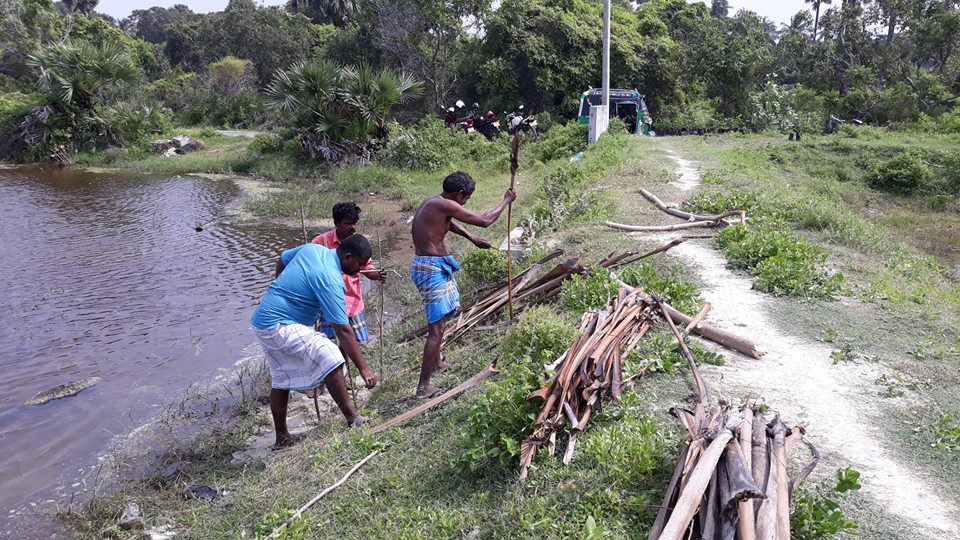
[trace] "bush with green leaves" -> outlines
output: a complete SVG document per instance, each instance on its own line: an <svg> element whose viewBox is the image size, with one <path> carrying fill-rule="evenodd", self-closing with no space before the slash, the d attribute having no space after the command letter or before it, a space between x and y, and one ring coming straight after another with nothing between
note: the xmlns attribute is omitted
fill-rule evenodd
<svg viewBox="0 0 960 540"><path fill-rule="evenodd" d="M512 359L531 358L534 362L543 363L552 362L569 348L576 335L576 327L570 321L555 313L550 308L543 306L535 306L524 311L520 316L518 321L510 329L503 343L502 349L505 358Z"/></svg>
<svg viewBox="0 0 960 540"><path fill-rule="evenodd" d="M753 286L759 290L777 295L811 298L832 299L840 292L843 278L839 273L831 274L822 268L830 252L820 246L788 232L772 221L759 221L754 225L738 225L724 229L717 236L718 243L733 266L745 269L757 278Z"/></svg>
<svg viewBox="0 0 960 540"><path fill-rule="evenodd" d="M541 403L525 399L543 384L543 369L529 357L508 362L502 369L500 376L486 383L485 391L478 393L465 418L461 424L459 446L461 450L453 462L454 467L462 472L477 475L487 474L511 470L519 465L520 440L533 431Z"/></svg>
<svg viewBox="0 0 960 540"><path fill-rule="evenodd" d="M911 194L929 188L934 178L933 173L919 153L908 150L893 158L880 163L871 168L866 177L867 183L871 188L902 194Z"/></svg>
<svg viewBox="0 0 960 540"><path fill-rule="evenodd" d="M638 346L624 361L624 370L626 374L632 375L642 371L648 374L660 372L665 373L676 373L682 369L686 369L688 363L679 346L674 341L673 333L666 331L657 331L649 333L640 341ZM707 350L699 341L688 340L687 345L697 364L723 365L725 361L723 355Z"/></svg>
<svg viewBox="0 0 960 540"><path fill-rule="evenodd" d="M571 121L562 126L555 126L542 136L537 144L538 158L544 162L562 158L571 158L577 153L586 149L587 145L588 126Z"/></svg>
<svg viewBox="0 0 960 540"><path fill-rule="evenodd" d="M673 307L684 313L695 314L702 308L703 301L696 285L681 278L682 267L678 265L672 267L667 275L661 275L650 263L643 262L633 265L619 272L620 279L629 285L642 288L646 292L659 294Z"/></svg>
<svg viewBox="0 0 960 540"><path fill-rule="evenodd" d="M563 282L561 289L561 301L566 308L577 313L581 313L587 310L603 307L610 299L617 296L620 285L614 280L609 270L602 268L598 268L589 273L581 275L575 274L569 279Z"/></svg>
<svg viewBox="0 0 960 540"><path fill-rule="evenodd" d="M860 490L859 472L850 468L836 470L836 484L823 482L812 488L800 487L793 494L790 522L792 537L798 540L820 540L837 538L842 535L851 536L857 535L858 523L846 517L841 508L841 503L849 491Z"/></svg>
<svg viewBox="0 0 960 540"><path fill-rule="evenodd" d="M464 273L471 281L481 286L498 282L505 282L507 275L507 262L506 255L498 250L492 249L471 249L466 252L461 261Z"/></svg>
<svg viewBox="0 0 960 540"><path fill-rule="evenodd" d="M601 427L589 436L581 448L586 456L595 461L594 467L602 471L611 484L633 483L651 474L672 451L665 436L661 431L654 418L644 414L637 419L625 415L615 422ZM624 402L635 399L635 394L627 394L624 398Z"/></svg>
<svg viewBox="0 0 960 540"><path fill-rule="evenodd" d="M700 193L684 201L681 206L682 209L693 213L716 215L731 210L742 210L753 216L759 209L759 203L756 193L749 191L731 190L722 192L706 193Z"/></svg>
<svg viewBox="0 0 960 540"><path fill-rule="evenodd" d="M469 136L461 131L445 125L441 119L434 117L427 117L404 129L395 124L390 130L391 135L384 149L380 152L379 157L382 163L406 169L423 170L435 170L449 167L451 163L460 160L489 160L506 165L509 152L505 143L506 137L489 144L484 137L476 134Z"/></svg>
<svg viewBox="0 0 960 540"><path fill-rule="evenodd" d="M960 450L960 423L955 422L951 414L947 413L942 413L933 428L935 439L931 445L937 448L944 449L949 451Z"/></svg>

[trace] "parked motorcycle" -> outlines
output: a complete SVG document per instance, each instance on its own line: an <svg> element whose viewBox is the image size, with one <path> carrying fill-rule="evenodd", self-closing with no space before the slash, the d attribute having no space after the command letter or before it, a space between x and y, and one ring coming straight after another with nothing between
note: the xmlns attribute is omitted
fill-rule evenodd
<svg viewBox="0 0 960 540"><path fill-rule="evenodd" d="M480 133L485 136L488 141L500 136L499 120L492 111L488 111L483 117L476 118L473 123L473 127Z"/></svg>
<svg viewBox="0 0 960 540"><path fill-rule="evenodd" d="M512 135L520 131L529 134L535 141L538 137L536 117L532 114L525 116L523 112L524 106L520 104L516 112L512 112L506 116L507 132Z"/></svg>
<svg viewBox="0 0 960 540"><path fill-rule="evenodd" d="M444 121L447 126L450 127L457 125L459 120L457 112L460 108L461 110L464 106L464 102L462 100L458 100L455 104L455 106L451 106L447 108L443 116Z"/></svg>

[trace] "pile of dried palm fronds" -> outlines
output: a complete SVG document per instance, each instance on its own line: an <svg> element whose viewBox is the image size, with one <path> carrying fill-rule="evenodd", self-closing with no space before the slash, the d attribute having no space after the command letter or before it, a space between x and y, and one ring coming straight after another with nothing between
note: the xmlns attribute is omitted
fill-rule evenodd
<svg viewBox="0 0 960 540"><path fill-rule="evenodd" d="M551 298L560 293L562 282L568 279L575 274L582 274L588 271L582 264L580 259L575 257L558 264L540 277L536 277L538 272L550 261L562 255L563 250L556 250L514 277L513 283L514 302L541 302ZM489 319L503 310L508 305L509 295L507 284L503 282L485 296L448 323L445 330L442 346L446 346L483 321ZM640 259L632 251L616 255L610 254L598 263L598 267L611 268ZM400 339L400 343L408 342L427 333L427 327L425 326L409 333ZM671 242L670 247L680 242Z"/></svg>
<svg viewBox="0 0 960 540"><path fill-rule="evenodd" d="M805 433L805 425L797 425L791 430L777 416L770 422L757 413L751 401L738 412L726 404L710 405L708 392L693 359L685 345L681 341L681 347L689 363L696 382L698 398L694 411L675 408L670 412L682 422L688 434L655 522L649 534L650 540L678 540L685 538L739 540L769 539L782 540L790 538L790 498L794 489L816 466L819 456L815 448L807 442L814 458L791 480L787 474L786 463L791 450ZM666 317L675 334L681 337L670 317Z"/></svg>
<svg viewBox="0 0 960 540"><path fill-rule="evenodd" d="M700 215L688 212L669 206L647 190L640 188L639 192L661 210L669 215L683 219L685 223L662 225L629 225L612 222L604 222L607 226L620 230L631 232L632 234L648 232L661 232L674 231L695 228L710 228L726 226L746 222L746 212L739 210L731 210L715 215ZM738 220L726 219L738 215Z"/></svg>
<svg viewBox="0 0 960 540"><path fill-rule="evenodd" d="M655 307L640 289L629 292L623 287L618 297L601 310L584 313L576 340L557 363L555 374L550 383L528 398L545 400L544 404L536 420L539 427L521 443L521 479L526 478L528 469L539 450L546 444L552 456L555 450L557 431L566 425L569 427L569 437L563 462L569 465L574 452L578 433L584 429L593 412L602 406L601 399L605 393L619 401L624 385L622 362L638 344L653 323Z"/></svg>
<svg viewBox="0 0 960 540"><path fill-rule="evenodd" d="M557 432L566 426L570 434L563 461L568 465L574 453L578 433L584 429L592 414L602 406L602 398L606 395L618 401L624 387L644 374L645 369L624 380L621 363L637 346L658 317L663 317L675 329L673 319L679 319L687 325L683 334L677 329L675 336L682 349L689 353L683 341L686 334L692 331L713 339L719 343L758 358L760 354L751 342L700 323L711 307L707 303L697 316L690 317L678 312L656 296L646 294L640 289L624 285L616 298L610 300L602 310L584 312L577 338L556 363L554 376L550 382L528 398L544 400L544 404L536 420L537 429L521 443L521 479L526 477L528 469L539 450L545 446L552 455L555 449Z"/></svg>

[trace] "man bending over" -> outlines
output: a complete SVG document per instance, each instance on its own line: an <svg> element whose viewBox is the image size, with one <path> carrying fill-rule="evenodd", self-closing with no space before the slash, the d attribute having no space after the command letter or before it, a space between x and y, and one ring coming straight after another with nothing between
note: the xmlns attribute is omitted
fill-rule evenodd
<svg viewBox="0 0 960 540"><path fill-rule="evenodd" d="M491 248L491 244L483 238L473 235L453 220L485 228L494 223L516 196L513 190L507 190L503 199L497 207L481 214L476 213L463 207L475 191L475 182L466 172L455 172L443 179L443 193L426 199L420 206L413 219L412 232L415 249L415 255L411 268L411 278L421 294L428 327L428 336L425 344L419 382L416 396L420 398L432 397L441 390L430 385L431 373L442 367L440 363L440 347L447 319L453 316L459 308L460 291L454 278L454 272L461 270L459 264L450 256L444 241L448 231L462 236L481 249Z"/></svg>
<svg viewBox="0 0 960 540"><path fill-rule="evenodd" d="M346 383L341 367L345 361L338 347L322 334L315 331L313 325L320 315L332 325L343 349L358 367L367 387L373 388L377 381L360 350L346 313L343 274L356 275L368 262L372 254L369 242L361 235L353 235L343 241L335 251L316 244L306 244L283 252L277 265L278 277L272 282L251 319L251 323L267 358L271 375L271 409L276 431L275 449L289 446L299 440L289 434L286 424L289 390L309 391L324 383L346 419L347 425L352 426L368 422L357 411L349 399Z"/></svg>

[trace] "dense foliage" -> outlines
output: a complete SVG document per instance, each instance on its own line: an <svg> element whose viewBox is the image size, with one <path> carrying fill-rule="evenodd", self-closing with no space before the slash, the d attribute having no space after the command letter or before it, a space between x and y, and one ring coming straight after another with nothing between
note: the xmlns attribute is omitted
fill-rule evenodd
<svg viewBox="0 0 960 540"><path fill-rule="evenodd" d="M341 128L325 119L306 122L307 111L316 112L318 94L310 107L281 117L264 111L263 95L284 77L334 63L373 77L394 73L396 82L420 82L423 91L415 99L399 100L391 113L404 120L435 114L458 98L500 112L521 104L561 120L573 117L582 91L600 80L601 1L595 0L408 0L290 1L283 7L259 7L251 0L231 0L224 11L200 15L184 5L136 10L120 22L96 13L96 1L9 0L0 4L0 86L6 94L18 94L3 103L0 157L11 158L29 149L31 158L49 158L54 147L98 148L118 144L131 145L148 133L122 133L99 108L116 107L183 124L248 127L288 125L304 150L319 158L316 134L339 130L348 140L358 133L361 143L385 138L386 115L371 119L358 107L363 122L376 127L358 129L355 115ZM955 0L844 0L812 3L781 27L747 10L732 11L727 2L691 3L684 0L614 1L612 13L611 81L615 87L636 88L646 95L657 129L736 127L755 130L822 130L830 116L929 131L960 131L960 47L960 7ZM82 88L102 76L86 66L111 54L123 76L104 73L104 86L88 97ZM32 108L48 105L77 83L79 111ZM32 129L39 121L50 134L25 139L16 129L25 119ZM570 155L576 152L557 138L557 148L542 147L545 154ZM884 189L904 190L897 179L876 177L875 184ZM909 177L920 171L905 157L901 164ZM440 160L428 155L421 167L436 167ZM53 61L59 55L55 73L38 61ZM164 122L147 122L146 132Z"/></svg>

